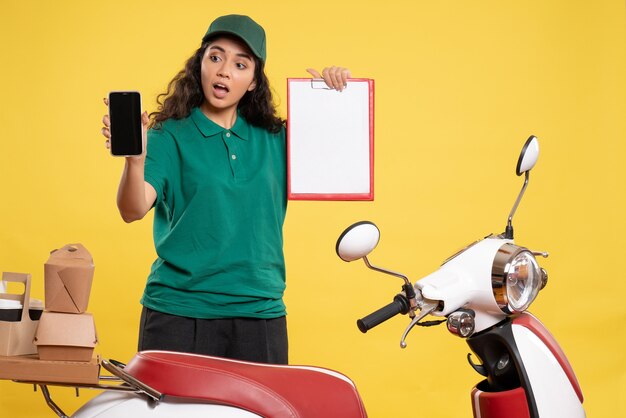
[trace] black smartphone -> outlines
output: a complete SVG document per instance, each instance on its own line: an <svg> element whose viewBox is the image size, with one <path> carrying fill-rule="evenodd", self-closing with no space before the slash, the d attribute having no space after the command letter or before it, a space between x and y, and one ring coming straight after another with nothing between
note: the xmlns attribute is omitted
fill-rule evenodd
<svg viewBox="0 0 626 418"><path fill-rule="evenodd" d="M110 142L110 151L113 156L137 156L143 154L142 126L141 117L141 96L139 92L135 91L114 91L109 93L108 99L109 103L110 131L111 135Z"/></svg>

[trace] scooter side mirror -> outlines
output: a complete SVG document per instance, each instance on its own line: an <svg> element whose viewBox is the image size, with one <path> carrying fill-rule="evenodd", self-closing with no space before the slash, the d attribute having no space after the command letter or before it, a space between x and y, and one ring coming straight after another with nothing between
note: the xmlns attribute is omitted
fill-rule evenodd
<svg viewBox="0 0 626 418"><path fill-rule="evenodd" d="M517 175L525 174L525 181L519 194L509 215L504 235L508 239L513 239L514 235L513 232L512 219L528 185L530 171L535 165L538 159L539 153L539 146L538 139L532 134L525 143L518 159L516 170Z"/></svg>
<svg viewBox="0 0 626 418"><path fill-rule="evenodd" d="M343 231L339 237L336 244L336 253L344 261L349 262L363 258L370 254L378 244L380 237L380 232L376 225L369 221L360 221L350 226Z"/></svg>
<svg viewBox="0 0 626 418"><path fill-rule="evenodd" d="M519 176L524 173L530 171L535 165L538 159L539 153L539 146L538 139L534 136L530 136L524 145L520 154L517 164L516 170L516 174Z"/></svg>

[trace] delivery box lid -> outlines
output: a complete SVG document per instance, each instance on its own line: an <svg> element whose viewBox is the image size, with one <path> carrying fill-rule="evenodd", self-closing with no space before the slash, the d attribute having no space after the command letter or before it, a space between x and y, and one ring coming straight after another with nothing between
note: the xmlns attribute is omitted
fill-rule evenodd
<svg viewBox="0 0 626 418"><path fill-rule="evenodd" d="M73 244L68 244L59 249L52 250L49 258L45 264L58 264L72 266L78 265L85 266L93 266L93 260L91 255L87 249L80 243Z"/></svg>
<svg viewBox="0 0 626 418"><path fill-rule="evenodd" d="M47 345L62 346L85 347L93 348L97 343L97 336L93 316L89 313L77 314L73 314L50 312L45 311L41 316L35 337L35 345L42 346Z"/></svg>

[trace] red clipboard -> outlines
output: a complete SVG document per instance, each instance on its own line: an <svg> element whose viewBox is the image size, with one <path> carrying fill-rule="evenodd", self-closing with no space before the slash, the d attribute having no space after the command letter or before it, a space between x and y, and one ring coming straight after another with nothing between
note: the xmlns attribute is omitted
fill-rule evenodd
<svg viewBox="0 0 626 418"><path fill-rule="evenodd" d="M354 200L369 201L374 200L374 79L349 79L346 88L340 92L328 88L322 80L315 79L287 78L288 106L287 139L288 200Z"/></svg>

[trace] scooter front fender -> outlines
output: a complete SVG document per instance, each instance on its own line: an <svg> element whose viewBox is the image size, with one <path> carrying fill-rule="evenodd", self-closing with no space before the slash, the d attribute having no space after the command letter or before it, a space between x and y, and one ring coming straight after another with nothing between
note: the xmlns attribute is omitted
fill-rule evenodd
<svg viewBox="0 0 626 418"><path fill-rule="evenodd" d="M525 313L513 319L512 331L536 402L540 417L562 417L581 418L586 416L582 404L584 399L579 383L567 358L554 338L538 319L529 313Z"/></svg>
<svg viewBox="0 0 626 418"><path fill-rule="evenodd" d="M528 313L522 313L468 339L468 343L483 363L482 368L488 378L476 386L471 394L474 407L474 416L478 418L584 418L583 395L572 368L557 342L547 330L535 317ZM523 407L515 406L522 401Z"/></svg>

